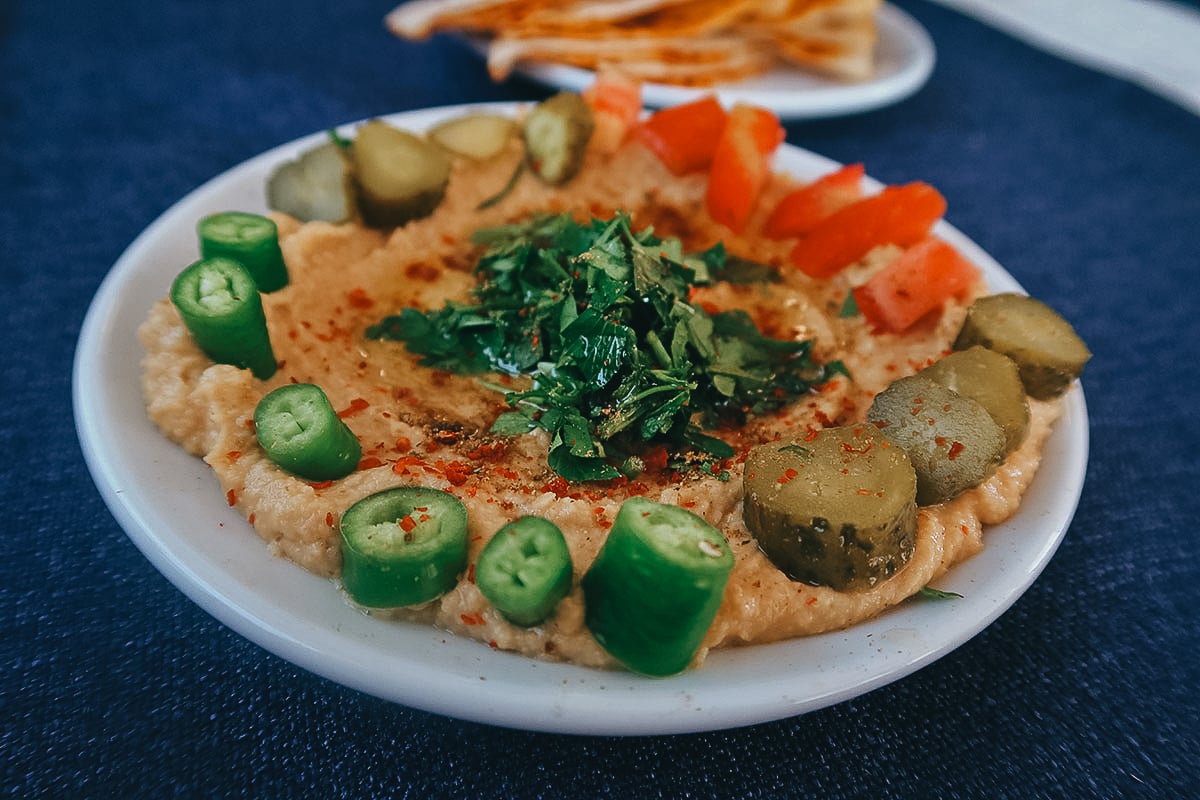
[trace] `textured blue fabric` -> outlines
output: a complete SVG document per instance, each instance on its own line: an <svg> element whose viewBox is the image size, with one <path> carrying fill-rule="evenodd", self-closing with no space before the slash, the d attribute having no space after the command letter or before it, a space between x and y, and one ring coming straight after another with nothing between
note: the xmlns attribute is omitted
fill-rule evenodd
<svg viewBox="0 0 1200 800"><path fill-rule="evenodd" d="M16 797L712 797L1195 798L1200 770L1200 543L1197 495L1197 227L1200 222L1200 119L1128 83L1059 61L953 12L915 0L903 3L935 36L940 59L929 85L902 105L850 118L789 125L789 141L844 161L860 161L884 181L928 180L946 193L951 221L995 256L1024 286L1072 318L1096 354L1084 379L1091 420L1091 461L1081 504L1063 546L1031 590L990 628L950 655L897 683L814 714L740 730L661 738L606 739L516 732L440 718L376 700L309 674L261 650L211 619L158 574L117 527L91 483L77 443L70 410L70 363L86 306L107 270L134 237L179 197L220 171L295 136L375 114L456 102L540 97L546 90L520 81L491 86L476 60L454 43L406 44L389 37L380 23L392 0L327 1L0 2L0 267L3 277L0 439L4 558L0 559L0 794Z"/></svg>

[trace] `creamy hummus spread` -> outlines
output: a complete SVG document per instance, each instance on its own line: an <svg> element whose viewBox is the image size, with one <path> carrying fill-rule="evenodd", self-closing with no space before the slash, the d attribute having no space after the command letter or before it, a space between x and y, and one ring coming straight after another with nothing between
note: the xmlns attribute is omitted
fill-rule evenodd
<svg viewBox="0 0 1200 800"><path fill-rule="evenodd" d="M502 394L476 379L422 368L402 344L365 338L364 329L404 306L434 310L450 299L467 300L473 283L473 231L545 211L611 216L617 209L630 212L636 230L651 224L660 236L678 236L691 251L723 241L728 252L779 267L783 282L748 286L724 284L698 289L695 302L748 311L768 336L814 339L817 360L843 359L854 379L836 378L791 407L720 434L742 455L751 446L814 428L862 420L875 393L947 353L965 307L952 302L937 319L903 335L872 334L860 318L838 315L849 287L899 252L882 247L834 279L815 282L788 266L789 243L738 236L708 220L703 206L704 176L674 178L649 152L632 142L609 154L591 152L581 174L562 188L550 188L527 174L504 201L481 211L478 205L505 183L522 153L515 141L511 151L484 164L458 161L445 198L433 215L387 233L351 224L306 223L276 216L291 284L262 298L280 371L264 382L248 371L213 363L196 347L174 307L165 299L152 308L139 333L145 349L144 392L149 416L165 435L208 463L228 502L242 512L272 551L319 575L337 579L340 567L338 519L347 506L375 491L406 484L441 488L461 498L469 512L471 562L494 531L522 514L540 515L558 524L566 535L578 580L594 558L623 499L635 494L688 508L724 532L737 558L722 605L696 660L715 647L777 640L850 626L901 602L983 547L983 528L1012 516L1038 465L1042 445L1059 410L1058 403L1031 402L1032 422L1027 439L986 483L942 505L920 509L915 556L897 575L864 591L847 593L791 581L762 555L742 519L741 459L728 461L728 479L652 469L621 485L565 482L546 467L547 439L540 431L512 438L489 435L491 422L506 409ZM259 447L252 425L255 406L267 391L289 382L318 383L361 442L364 457L355 473L338 481L314 485L276 468ZM506 650L593 666L616 666L584 627L582 594L577 585L545 624L528 630L508 624L475 588L470 568L453 591L419 608L373 613L415 618ZM758 208L769 209L795 183L781 175L772 177Z"/></svg>

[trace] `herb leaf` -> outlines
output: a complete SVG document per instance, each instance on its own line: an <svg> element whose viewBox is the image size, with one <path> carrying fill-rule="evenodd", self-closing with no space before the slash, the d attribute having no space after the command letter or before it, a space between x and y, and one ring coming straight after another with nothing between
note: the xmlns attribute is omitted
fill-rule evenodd
<svg viewBox="0 0 1200 800"><path fill-rule="evenodd" d="M666 445L674 468L691 467L721 475L720 461L734 455L729 444L702 431L778 408L845 369L837 361L823 367L810 360L811 342L775 340L762 334L744 311L709 313L687 301L691 288L718 280L767 280L771 269L728 257L722 245L688 256L677 239L659 240L650 229L635 232L626 213L609 219L578 223L568 214L535 216L524 222L477 231L472 241L487 248L476 265L477 284L472 304L450 302L436 311L405 309L367 329L368 337L402 342L428 366L467 375L490 371L531 377L529 388L505 393L512 410L499 416L491 429L500 435L519 435L540 427L551 436L549 467L569 481L605 480L619 477L648 445Z"/></svg>
<svg viewBox="0 0 1200 800"><path fill-rule="evenodd" d="M937 589L930 586L926 586L918 590L918 596L924 599L940 600L957 599L961 599L963 595L953 592Z"/></svg>

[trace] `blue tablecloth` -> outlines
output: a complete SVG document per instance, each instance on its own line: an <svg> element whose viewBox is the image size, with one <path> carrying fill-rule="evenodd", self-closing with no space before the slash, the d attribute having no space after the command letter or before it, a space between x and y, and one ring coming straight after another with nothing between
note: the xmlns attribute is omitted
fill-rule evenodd
<svg viewBox="0 0 1200 800"><path fill-rule="evenodd" d="M380 113L458 102L541 97L547 90L518 80L496 87L464 48L447 40L414 45L393 39L380 24L392 0L144 3L0 2L0 264L4 301L0 371L0 471L5 521L0 562L0 793L15 797L861 797L1194 797L1200 772L1200 506L1196 483L1200 259L1193 239L1200 224L1200 118L1135 86L1056 59L956 13L918 0L899 3L927 27L938 46L938 66L926 87L902 104L860 116L788 125L788 141L843 161L861 161L882 181L928 180L948 196L950 221L994 255L1025 287L1073 320L1096 354L1083 380L1091 419L1091 461L1078 513L1058 553L1027 594L982 634L944 658L887 687L805 716L735 730L670 737L590 738L512 731L415 712L339 686L273 656L214 621L157 573L110 517L84 466L71 415L72 355L89 300L125 246L176 199L225 168L299 135Z"/></svg>

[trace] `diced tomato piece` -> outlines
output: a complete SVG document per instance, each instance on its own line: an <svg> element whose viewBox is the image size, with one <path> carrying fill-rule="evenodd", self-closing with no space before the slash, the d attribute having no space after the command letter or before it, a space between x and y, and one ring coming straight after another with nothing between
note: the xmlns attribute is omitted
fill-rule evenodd
<svg viewBox="0 0 1200 800"><path fill-rule="evenodd" d="M946 204L944 197L933 187L921 182L887 187L881 192L848 205L823 220L795 245L790 256L794 266L813 278L828 278L860 259L876 246L891 244L908 247L925 237L935 222L945 214Z"/></svg>
<svg viewBox="0 0 1200 800"><path fill-rule="evenodd" d="M980 278L980 270L948 243L934 236L929 236L911 247L870 278L866 283L853 290L853 297L860 311L874 329L890 332L902 332L952 298L964 295Z"/></svg>
<svg viewBox="0 0 1200 800"><path fill-rule="evenodd" d="M641 84L616 70L601 68L592 84L581 93L594 112L612 115L632 127L637 122L642 110Z"/></svg>
<svg viewBox="0 0 1200 800"><path fill-rule="evenodd" d="M843 167L791 192L782 199L764 225L764 235L773 239L793 238L805 234L834 212L862 198L861 183L865 172L863 164L851 164Z"/></svg>
<svg viewBox="0 0 1200 800"><path fill-rule="evenodd" d="M774 152L784 139L785 132L777 117L768 110L750 105L739 104L732 109L718 143L709 172L709 179L706 194L706 206L710 216L736 233L740 233L745 227L770 173L770 161Z"/></svg>
<svg viewBox="0 0 1200 800"><path fill-rule="evenodd" d="M679 175L708 170L727 119L727 113L713 95L709 95L694 101L654 112L637 128L637 136L673 174Z"/></svg>
<svg viewBox="0 0 1200 800"><path fill-rule="evenodd" d="M603 152L614 152L638 123L642 109L641 84L613 68L601 68L592 84L581 93L592 110L595 124L592 143Z"/></svg>

